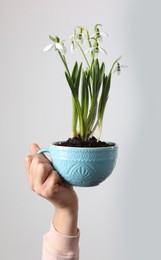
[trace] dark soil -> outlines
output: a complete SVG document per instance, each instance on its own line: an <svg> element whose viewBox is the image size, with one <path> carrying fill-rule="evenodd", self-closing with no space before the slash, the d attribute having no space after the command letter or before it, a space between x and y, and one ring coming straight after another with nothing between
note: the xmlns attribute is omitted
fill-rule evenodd
<svg viewBox="0 0 161 260"><path fill-rule="evenodd" d="M73 137L75 138L70 138L66 141L59 144L60 146L75 147L105 147L114 146L114 143L108 143L100 141L97 142L97 139L95 137L91 137L88 141L85 141L78 137Z"/></svg>

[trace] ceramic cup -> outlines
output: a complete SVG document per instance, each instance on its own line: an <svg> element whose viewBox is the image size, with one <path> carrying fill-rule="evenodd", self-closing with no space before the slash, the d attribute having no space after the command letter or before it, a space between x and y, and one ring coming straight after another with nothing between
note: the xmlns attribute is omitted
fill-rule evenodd
<svg viewBox="0 0 161 260"><path fill-rule="evenodd" d="M112 172L115 166L117 158L118 150L118 145L112 142L113 146L106 147L92 148L67 147L58 145L63 142L57 142L50 145L49 148L39 150L38 152L39 154L46 153L50 154L52 164L54 168L60 175L65 181L74 186L86 187L95 186L99 184L105 180Z"/></svg>

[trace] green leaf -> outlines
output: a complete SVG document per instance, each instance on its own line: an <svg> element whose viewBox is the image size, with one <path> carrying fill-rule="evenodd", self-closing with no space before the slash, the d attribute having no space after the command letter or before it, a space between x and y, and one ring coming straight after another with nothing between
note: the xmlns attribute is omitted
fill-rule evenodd
<svg viewBox="0 0 161 260"><path fill-rule="evenodd" d="M111 72L109 75L104 77L102 88L102 91L99 104L99 117L102 118L105 108L107 101L110 88L111 80Z"/></svg>
<svg viewBox="0 0 161 260"><path fill-rule="evenodd" d="M87 120L88 111L89 97L88 82L88 78L86 76L86 72L83 71L82 76L82 86L81 91L82 89L81 96L81 103L83 118L84 122L88 121Z"/></svg>
<svg viewBox="0 0 161 260"><path fill-rule="evenodd" d="M88 115L86 127L87 135L90 133L93 126L95 122L97 113L97 107L98 103L97 101L97 97L95 96L92 100L92 102L90 108L89 115Z"/></svg>
<svg viewBox="0 0 161 260"><path fill-rule="evenodd" d="M75 82L77 77L78 71L78 64L76 60L74 67L73 66L72 77L74 84Z"/></svg>
<svg viewBox="0 0 161 260"><path fill-rule="evenodd" d="M93 95L96 94L97 94L98 90L99 75L99 63L97 58L94 62L93 67L92 73L93 83Z"/></svg>
<svg viewBox="0 0 161 260"><path fill-rule="evenodd" d="M102 126L104 114L108 98L110 88L111 80L111 70L108 76L104 76L103 81L102 87L102 91L99 103L98 110L98 122L99 134L98 141L100 138L102 130Z"/></svg>
<svg viewBox="0 0 161 260"><path fill-rule="evenodd" d="M99 63L98 59L96 59L93 64L91 70L91 86L89 83L89 91L91 98L91 102L89 110L88 119L87 117L86 132L86 136L89 136L92 131L94 125L96 120L98 104L98 100L100 87L100 70ZM102 69L103 71L103 68Z"/></svg>
<svg viewBox="0 0 161 260"><path fill-rule="evenodd" d="M50 40L52 40L55 44L55 40L50 34L49 36Z"/></svg>
<svg viewBox="0 0 161 260"><path fill-rule="evenodd" d="M105 74L105 66L104 61L101 66L100 71L99 84L101 86L103 79L103 78Z"/></svg>
<svg viewBox="0 0 161 260"><path fill-rule="evenodd" d="M78 115L80 128L80 135L83 139L84 137L84 124L82 112L80 103L78 97L77 92L73 84L72 78L66 73L68 72L65 72L65 75L70 88L72 93L73 99L73 109L75 109L75 107L76 107ZM74 126L74 121L73 124Z"/></svg>
<svg viewBox="0 0 161 260"><path fill-rule="evenodd" d="M65 72L65 75L69 86L71 90L73 96L76 96L77 95L74 87L73 82L71 78L72 77L68 77L70 76L66 73L68 72Z"/></svg>
<svg viewBox="0 0 161 260"><path fill-rule="evenodd" d="M82 64L81 62L79 69L77 73L77 75L74 85L76 90L77 96L79 93L79 87L81 75L82 69Z"/></svg>

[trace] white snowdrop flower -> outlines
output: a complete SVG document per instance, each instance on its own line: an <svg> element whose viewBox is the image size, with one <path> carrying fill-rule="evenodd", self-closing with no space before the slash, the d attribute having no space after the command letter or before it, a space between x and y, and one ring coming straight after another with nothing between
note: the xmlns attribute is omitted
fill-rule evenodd
<svg viewBox="0 0 161 260"><path fill-rule="evenodd" d="M55 48L55 44L50 44L46 46L43 50L43 52L47 52L50 51L54 46Z"/></svg>
<svg viewBox="0 0 161 260"><path fill-rule="evenodd" d="M84 38L85 38L83 34L83 28L81 27L77 27L75 30L74 34L69 37L69 40L70 38L73 42L74 41L78 40L80 44L83 44L84 42Z"/></svg>
<svg viewBox="0 0 161 260"><path fill-rule="evenodd" d="M106 50L98 46L94 46L85 50L85 54L91 52L93 52L98 54L100 52L107 55L107 54Z"/></svg>
<svg viewBox="0 0 161 260"><path fill-rule="evenodd" d="M117 61L114 71L113 69L113 73L117 72L118 75L120 75L122 68L128 68L128 66L126 65L121 64L118 62Z"/></svg>
<svg viewBox="0 0 161 260"><path fill-rule="evenodd" d="M98 47L99 51L102 52L102 53L107 55L107 53L105 49L100 47Z"/></svg>
<svg viewBox="0 0 161 260"><path fill-rule="evenodd" d="M74 34L69 37L70 40L75 41L75 39L78 40L80 44L83 44L84 42L84 35L82 34L78 34L74 35Z"/></svg>
<svg viewBox="0 0 161 260"><path fill-rule="evenodd" d="M108 34L104 32L100 32L99 36L98 37L98 41L102 42L103 40L103 36L106 37L108 37Z"/></svg>
<svg viewBox="0 0 161 260"><path fill-rule="evenodd" d="M71 46L71 53L74 53L74 49L75 51L76 46L73 40L72 39Z"/></svg>
<svg viewBox="0 0 161 260"><path fill-rule="evenodd" d="M94 33L91 37L91 38L95 38L97 40L101 42L103 41L103 37L107 37L108 35L106 32L100 31L101 30L97 27L99 26L103 26L101 24L97 24L94 28Z"/></svg>
<svg viewBox="0 0 161 260"><path fill-rule="evenodd" d="M60 51L65 54L66 53L66 49L63 43L56 42L55 45L55 49L59 51Z"/></svg>
<svg viewBox="0 0 161 260"><path fill-rule="evenodd" d="M46 46L43 50L43 52L47 52L53 49L54 47L55 49L56 50L62 52L64 55L66 53L66 49L63 42L61 43L57 41L55 41L55 42Z"/></svg>

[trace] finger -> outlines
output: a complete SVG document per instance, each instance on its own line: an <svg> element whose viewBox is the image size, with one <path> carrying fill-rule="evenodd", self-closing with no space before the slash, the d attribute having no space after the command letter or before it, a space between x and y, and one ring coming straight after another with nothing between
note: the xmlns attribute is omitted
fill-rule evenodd
<svg viewBox="0 0 161 260"><path fill-rule="evenodd" d="M50 163L50 160L44 155L46 154L39 154L37 155L37 153L40 149L40 148L37 144L33 143L32 145L31 143L30 150L31 155L36 155L39 156L41 158L46 158Z"/></svg>
<svg viewBox="0 0 161 260"><path fill-rule="evenodd" d="M47 161L43 156L39 155L31 155L27 156L25 160L26 164L27 174L29 179L30 180L28 181L33 183L35 178L35 175L37 171L38 165L41 164L47 163Z"/></svg>
<svg viewBox="0 0 161 260"><path fill-rule="evenodd" d="M58 173L57 172L53 170L50 174L46 180L43 185L44 197L47 197L45 198L50 199L54 194L59 192L59 187L61 186L62 180Z"/></svg>
<svg viewBox="0 0 161 260"><path fill-rule="evenodd" d="M26 156L25 161L25 165L27 172L29 171L32 160L33 159L31 155L27 155L29 156Z"/></svg>
<svg viewBox="0 0 161 260"><path fill-rule="evenodd" d="M40 149L40 148L37 144L33 143L32 145L31 143L30 150L31 155L33 155L37 154L37 153Z"/></svg>
<svg viewBox="0 0 161 260"><path fill-rule="evenodd" d="M25 163L26 171L27 175L30 188L33 190L34 186L34 180L33 175L31 169L32 162L33 160L33 156L30 155L25 158Z"/></svg>
<svg viewBox="0 0 161 260"><path fill-rule="evenodd" d="M30 165L28 176L29 180L30 187L34 187L35 190L38 194L39 192L37 191L41 190L41 187L42 185L48 177L50 173L53 169L53 168L49 160L45 159L44 157L39 155L35 155L34 157L33 155L33 159Z"/></svg>
<svg viewBox="0 0 161 260"><path fill-rule="evenodd" d="M52 172L53 170L53 166L52 168L51 164L45 163L39 163L35 172L34 178L35 182L35 185L38 186L42 186L43 184Z"/></svg>

